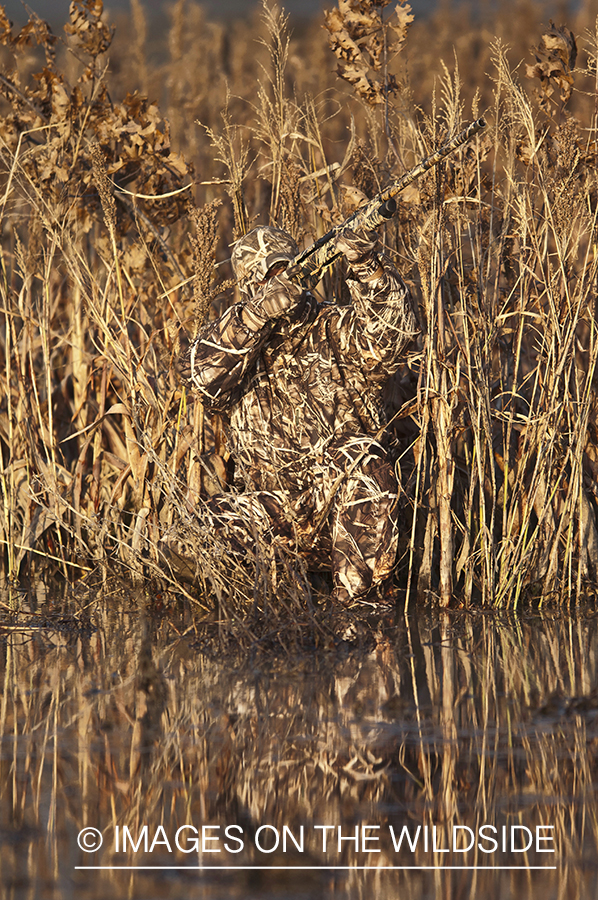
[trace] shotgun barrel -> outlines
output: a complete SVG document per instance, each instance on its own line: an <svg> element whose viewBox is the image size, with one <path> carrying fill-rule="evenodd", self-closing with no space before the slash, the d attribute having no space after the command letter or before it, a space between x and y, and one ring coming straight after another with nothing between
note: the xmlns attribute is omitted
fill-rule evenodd
<svg viewBox="0 0 598 900"><path fill-rule="evenodd" d="M486 126L485 118L480 118L447 141L438 149L424 159L400 178L390 184L365 205L357 210L342 223L334 227L295 258L286 270L287 277L298 281L307 288L313 288L321 278L322 270L341 255L336 249L336 240L345 229L374 229L389 219L395 214L397 207L395 197L407 186L459 147L466 143Z"/></svg>

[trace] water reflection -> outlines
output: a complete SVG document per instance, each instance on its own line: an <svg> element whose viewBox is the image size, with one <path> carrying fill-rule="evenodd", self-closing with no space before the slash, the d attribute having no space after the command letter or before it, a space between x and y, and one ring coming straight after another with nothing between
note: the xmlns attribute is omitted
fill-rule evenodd
<svg viewBox="0 0 598 900"><path fill-rule="evenodd" d="M205 635L187 608L177 607L158 619L124 596L102 600L90 618L6 617L2 638L0 733L0 883L5 897L293 897L478 897L595 897L597 888L598 808L594 790L598 733L597 630L595 617L504 619L481 615L420 613L376 629L369 640L277 657L265 654L244 659L206 649ZM98 836L89 827L100 830L103 843L98 852L82 852L77 839L90 850ZM78 866L133 867L87 870Z"/></svg>

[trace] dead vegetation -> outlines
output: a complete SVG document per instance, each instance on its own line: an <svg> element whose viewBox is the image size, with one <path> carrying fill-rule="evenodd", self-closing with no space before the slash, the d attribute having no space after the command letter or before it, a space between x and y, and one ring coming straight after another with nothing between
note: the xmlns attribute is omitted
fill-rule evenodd
<svg viewBox="0 0 598 900"><path fill-rule="evenodd" d="M317 598L302 559L280 557L257 532L254 558L238 562L218 538L201 527L201 505L227 484L225 423L208 417L186 386L184 352L200 323L235 297L226 262L230 240L257 223L280 224L301 241L311 241L482 111L491 123L487 131L404 194L397 219L385 228L384 240L419 303L424 337L387 393L389 413L405 410L392 425L402 484L403 543L396 578L408 597L439 597L439 602L515 606L526 596L568 602L594 590L598 581L598 430L596 394L598 181L597 23L587 20L572 26L534 24L535 47L519 57L478 26L478 52L434 62L406 3L342 2L321 22L290 38L285 15L267 7L247 25L206 23L199 6L179 0L173 6L168 52L156 73L147 61L147 30L142 3L133 3L135 69L130 68L98 0L74 0L64 36L56 37L35 15L16 33L0 8L2 118L0 124L2 251L0 330L0 444L2 452L0 534L6 578L10 584L53 570L71 579L121 566L139 580L165 570L160 541L170 536L195 563L193 598L208 606L216 598L230 609L277 605L300 617ZM326 297L343 297L342 267L327 272L319 289ZM425 60L437 79L424 97L410 80ZM494 34L504 33L504 19L496 18ZM526 74L515 68L525 54Z"/></svg>

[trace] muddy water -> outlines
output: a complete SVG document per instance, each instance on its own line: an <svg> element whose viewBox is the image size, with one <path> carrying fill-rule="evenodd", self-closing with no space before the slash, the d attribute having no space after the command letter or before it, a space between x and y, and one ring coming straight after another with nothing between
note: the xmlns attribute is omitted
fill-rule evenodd
<svg viewBox="0 0 598 900"><path fill-rule="evenodd" d="M598 805L595 792L598 742L597 623L595 616L504 618L482 615L420 613L360 628L318 649L223 651L217 626L204 626L182 605L154 614L135 599L119 594L93 602L83 615L59 605L12 617L3 607L0 653L0 893L7 898L306 898L310 897L445 898L595 898L598 890Z"/></svg>

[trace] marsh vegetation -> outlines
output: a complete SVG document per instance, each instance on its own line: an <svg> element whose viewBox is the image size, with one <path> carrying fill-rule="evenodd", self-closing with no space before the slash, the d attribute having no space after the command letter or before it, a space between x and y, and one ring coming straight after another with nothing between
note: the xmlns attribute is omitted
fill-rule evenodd
<svg viewBox="0 0 598 900"><path fill-rule="evenodd" d="M427 32L432 30L441 49L450 43L452 16L414 24L407 4L361 3L361 20L346 3L292 37L285 14L265 6L247 23L214 24L194 3L173 3L167 54L156 69L147 57L147 26L142 3L132 1L130 25L117 36L102 15L102 3L77 0L59 39L35 16L15 34L2 13L2 296L0 441L2 450L2 542L5 573L11 583L50 569L71 580L118 565L141 580L159 571L159 541L166 534L188 544L201 587L191 592L200 603L254 604L256 596L281 596L301 608L315 593L300 558L271 560L259 547L242 568L196 524L205 498L226 486L227 447L221 420L207 416L185 381L184 351L200 323L235 298L226 263L229 242L255 223L277 223L306 244L480 113L489 119L488 131L420 180L402 199L398 216L384 230L384 244L413 288L423 325L423 337L386 393L402 486L403 534L397 581L409 597L436 596L440 602L513 607L525 596L568 603L593 590L598 576L596 389L596 242L597 190L596 23L581 11L574 25L533 26L534 48L508 47L504 40L523 31L499 8L492 19L460 32L453 54L433 59ZM320 294L344 302L341 264L323 277ZM530 13L524 4L508 14L521 25Z"/></svg>

